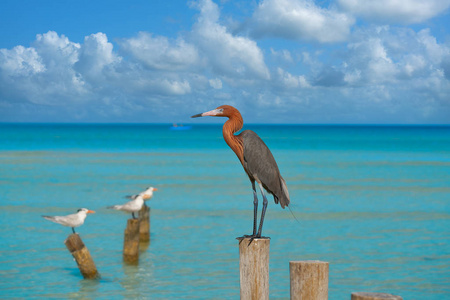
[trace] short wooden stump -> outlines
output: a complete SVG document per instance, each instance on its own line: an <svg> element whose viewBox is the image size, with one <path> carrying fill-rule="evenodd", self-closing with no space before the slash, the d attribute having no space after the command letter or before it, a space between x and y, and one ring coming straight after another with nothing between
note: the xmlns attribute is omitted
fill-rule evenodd
<svg viewBox="0 0 450 300"><path fill-rule="evenodd" d="M328 285L329 263L321 261L292 261L289 263L290 273L290 299L301 300L328 300Z"/></svg>
<svg viewBox="0 0 450 300"><path fill-rule="evenodd" d="M78 234L71 234L64 242L67 248L70 252L74 258L78 266L83 277L87 279L91 279L99 277L99 274L92 258L87 248L83 242Z"/></svg>
<svg viewBox="0 0 450 300"><path fill-rule="evenodd" d="M139 219L128 219L126 228L124 232L124 239L123 256L123 260L127 263L137 263L139 259Z"/></svg>

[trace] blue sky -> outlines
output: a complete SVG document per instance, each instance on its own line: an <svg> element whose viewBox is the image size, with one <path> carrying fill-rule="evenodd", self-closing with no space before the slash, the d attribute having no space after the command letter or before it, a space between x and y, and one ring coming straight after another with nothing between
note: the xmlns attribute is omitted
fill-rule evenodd
<svg viewBox="0 0 450 300"><path fill-rule="evenodd" d="M450 124L450 0L377 0L348 0L320 1L298 0L226 1L201 0L197 1L44 1L2 0L0 7L0 122L86 122L189 123L189 116L225 104L236 106L248 123L353 124ZM212 122L214 118L209 118L195 122Z"/></svg>

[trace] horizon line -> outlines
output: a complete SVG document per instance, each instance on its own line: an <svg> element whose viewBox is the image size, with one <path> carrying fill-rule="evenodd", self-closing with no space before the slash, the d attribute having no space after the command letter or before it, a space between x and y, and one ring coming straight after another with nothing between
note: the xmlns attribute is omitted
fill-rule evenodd
<svg viewBox="0 0 450 300"><path fill-rule="evenodd" d="M190 122L186 123L160 122L88 122L4 122L0 121L0 125L165 125L172 126L176 125L181 126L211 126L209 125L220 126L224 123L194 123ZM446 124L447 123L257 123L247 122L243 125L274 126L344 126L381 126L402 126L406 127L411 126L429 126L450 127L450 123Z"/></svg>

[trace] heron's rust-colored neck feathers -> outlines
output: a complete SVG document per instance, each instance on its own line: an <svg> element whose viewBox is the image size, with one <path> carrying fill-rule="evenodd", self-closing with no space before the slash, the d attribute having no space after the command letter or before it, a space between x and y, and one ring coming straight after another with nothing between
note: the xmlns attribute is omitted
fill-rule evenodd
<svg viewBox="0 0 450 300"><path fill-rule="evenodd" d="M243 143L242 139L238 136L234 135L234 133L242 129L243 125L243 120L241 115L238 110L233 107L228 106L224 110L224 116L229 118L225 123L223 127L223 135L224 139L228 145L235 153L241 162L242 165L244 165L243 147Z"/></svg>

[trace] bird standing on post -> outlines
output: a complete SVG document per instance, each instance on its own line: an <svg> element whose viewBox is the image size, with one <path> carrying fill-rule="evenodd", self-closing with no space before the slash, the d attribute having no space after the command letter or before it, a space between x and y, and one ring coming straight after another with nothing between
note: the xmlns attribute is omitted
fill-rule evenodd
<svg viewBox="0 0 450 300"><path fill-rule="evenodd" d="M143 196L139 195L138 195L130 201L122 205L116 205L106 207L127 212L132 213L133 220L134 219L136 219L134 213L140 211L142 207L144 204L144 200Z"/></svg>
<svg viewBox="0 0 450 300"><path fill-rule="evenodd" d="M224 139L230 148L235 152L251 182L254 196L254 211L253 234L244 236L244 237L261 238L262 229L266 210L268 202L265 195L264 189L274 196L274 200L277 205L279 202L283 209L290 204L290 200L288 190L285 181L282 177L276 162L268 147L256 133L250 130L244 130L238 135L233 134L243 128L243 120L239 111L234 107L227 105L223 105L213 110L192 116L192 118L207 116L225 117L229 118L223 126L223 135ZM255 182L258 184L263 198L263 205L259 227L257 232L257 218L258 200L255 186Z"/></svg>
<svg viewBox="0 0 450 300"><path fill-rule="evenodd" d="M139 196L143 196L142 197L145 201L150 200L153 196L153 192L158 190L158 189L153 187L149 187L137 195L126 196L128 197L126 198L133 199L134 199Z"/></svg>
<svg viewBox="0 0 450 300"><path fill-rule="evenodd" d="M71 227L74 234L76 233L74 229L76 227L82 226L87 216L87 214L91 213L95 213L96 212L85 208L80 208L82 209L78 209L77 213L68 215L66 216L41 216L44 218L53 222L60 224L64 226Z"/></svg>

